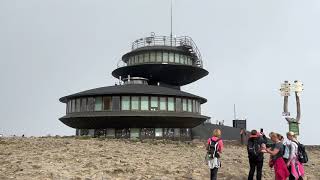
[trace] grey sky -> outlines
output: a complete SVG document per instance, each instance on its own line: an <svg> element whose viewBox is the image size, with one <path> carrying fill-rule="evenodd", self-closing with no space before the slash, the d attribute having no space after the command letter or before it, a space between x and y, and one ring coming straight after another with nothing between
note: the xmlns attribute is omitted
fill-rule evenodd
<svg viewBox="0 0 320 180"><path fill-rule="evenodd" d="M116 80L110 75L121 55L130 50L130 42L154 32L158 35L170 35L170 0L119 0L115 1L83 0L56 1L50 0L26 1L0 0L0 115L0 133L8 135L12 134L41 135L54 134L65 135L74 134L74 130L61 123L58 118L65 114L65 105L57 101L60 97L81 91L98 87L113 85ZM300 1L296 0L284 1L278 0L258 1L254 0L228 1L205 0L207 1L174 0L174 35L190 35L197 44L202 54L205 68L210 72L208 76L192 84L183 87L182 89L207 98L208 102L202 106L202 113L216 119L225 120L227 125L231 125L233 116L233 104L237 103L238 117L248 117L248 129L264 127L267 132L276 131L285 134L288 125L281 116L282 108L282 99L277 90L283 80L302 80L306 87L302 97L302 111L301 140L308 144L320 144L320 139L313 138L320 126L320 121L316 119L320 105L318 77L320 68L320 1L316 0ZM290 111L295 114L294 98L292 96Z"/></svg>

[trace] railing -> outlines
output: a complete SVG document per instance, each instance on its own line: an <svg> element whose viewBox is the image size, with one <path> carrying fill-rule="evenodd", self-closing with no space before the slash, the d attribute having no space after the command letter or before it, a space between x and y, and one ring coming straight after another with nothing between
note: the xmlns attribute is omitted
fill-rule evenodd
<svg viewBox="0 0 320 180"><path fill-rule="evenodd" d="M117 68L123 67L128 65L120 59L121 60L118 60L117 64Z"/></svg>
<svg viewBox="0 0 320 180"><path fill-rule="evenodd" d="M188 49L190 53L194 55L196 58L196 65L202 68L203 66L201 54L199 50L194 42L191 37L185 36L176 37L164 36L151 36L149 37L141 38L137 40L132 43L132 50L133 50L144 47L153 46L164 46L179 47L183 47Z"/></svg>

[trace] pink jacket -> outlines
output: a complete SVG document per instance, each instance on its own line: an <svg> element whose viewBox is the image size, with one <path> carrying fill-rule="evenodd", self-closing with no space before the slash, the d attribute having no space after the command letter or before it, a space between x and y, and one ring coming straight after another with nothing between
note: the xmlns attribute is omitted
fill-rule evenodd
<svg viewBox="0 0 320 180"><path fill-rule="evenodd" d="M291 149L290 153L289 162L291 167L290 171L293 176L294 176L296 180L297 179L301 176L304 176L304 170L303 165L299 162L297 154L298 154L298 145L296 143L292 142L290 144L291 147L289 148Z"/></svg>
<svg viewBox="0 0 320 180"><path fill-rule="evenodd" d="M223 142L221 139L220 141L218 141L217 151L220 153L222 153L224 147ZM212 137L211 138L213 141L216 141L220 138L218 138L214 136ZM208 146L210 144L210 137L207 141Z"/></svg>
<svg viewBox="0 0 320 180"><path fill-rule="evenodd" d="M284 161L282 157L278 158L274 161L275 180L276 179L277 180L286 180L289 176L290 174Z"/></svg>

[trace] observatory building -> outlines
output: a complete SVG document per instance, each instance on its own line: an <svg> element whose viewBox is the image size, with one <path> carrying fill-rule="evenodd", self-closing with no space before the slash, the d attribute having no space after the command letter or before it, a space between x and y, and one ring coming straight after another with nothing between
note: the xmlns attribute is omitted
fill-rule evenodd
<svg viewBox="0 0 320 180"><path fill-rule="evenodd" d="M68 126L76 129L76 135L82 135L99 136L117 138L158 138L181 139L192 139L192 129L210 118L201 114L201 105L207 102L205 98L179 90L181 86L188 84L200 79L208 74L208 71L204 69L200 52L193 40L189 37L184 36L180 37L156 36L153 33L151 36L139 39L132 43L131 51L123 55L118 67L111 73L115 78L119 79L119 84L112 86L102 87L81 92L63 97L58 100L66 105L66 115L60 118L61 122Z"/></svg>

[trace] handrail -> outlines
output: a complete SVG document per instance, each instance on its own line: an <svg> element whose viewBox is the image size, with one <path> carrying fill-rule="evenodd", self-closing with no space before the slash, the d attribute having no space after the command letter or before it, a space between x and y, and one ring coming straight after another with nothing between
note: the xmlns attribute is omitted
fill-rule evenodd
<svg viewBox="0 0 320 180"><path fill-rule="evenodd" d="M118 60L117 64L117 68L118 68L122 67L127 66L125 62L124 63L121 59L119 60Z"/></svg>
<svg viewBox="0 0 320 180"><path fill-rule="evenodd" d="M135 40L132 44L132 50L133 50L144 47L153 46L163 46L180 47L184 47L189 49L190 53L194 54L196 58L196 65L202 68L203 66L201 54L198 48L192 38L187 36L174 37L168 36L150 36L148 37L142 38Z"/></svg>

